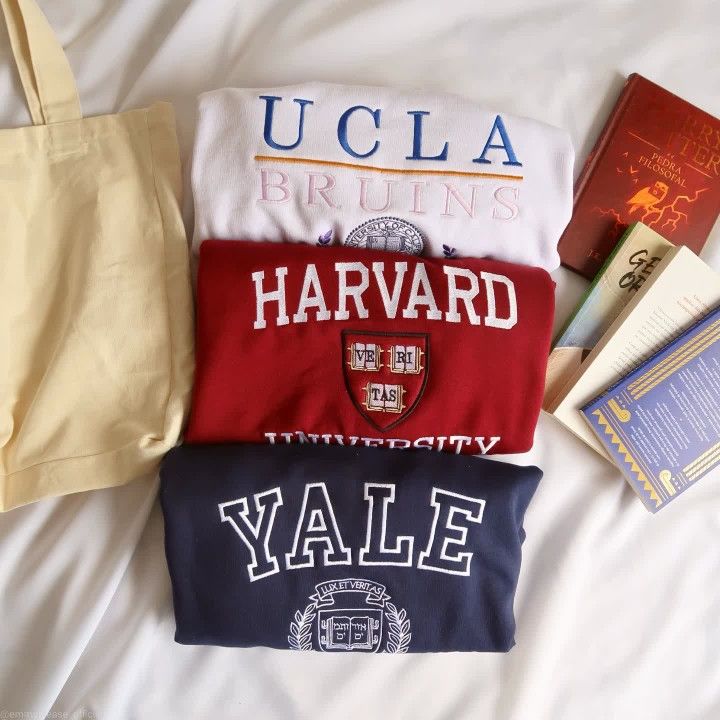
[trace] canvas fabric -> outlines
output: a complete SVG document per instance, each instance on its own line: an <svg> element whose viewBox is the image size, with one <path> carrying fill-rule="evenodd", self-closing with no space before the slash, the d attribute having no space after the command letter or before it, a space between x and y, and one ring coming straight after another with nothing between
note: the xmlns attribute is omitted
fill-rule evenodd
<svg viewBox="0 0 720 720"><path fill-rule="evenodd" d="M181 173L172 106L164 103L115 115L83 118L70 66L43 14L32 0L0 1L33 126L0 130L0 212L2 216L0 278L0 509L5 510L45 497L125 483L157 467L161 456L177 441L188 404L193 363L192 310L187 244L180 214Z"/></svg>

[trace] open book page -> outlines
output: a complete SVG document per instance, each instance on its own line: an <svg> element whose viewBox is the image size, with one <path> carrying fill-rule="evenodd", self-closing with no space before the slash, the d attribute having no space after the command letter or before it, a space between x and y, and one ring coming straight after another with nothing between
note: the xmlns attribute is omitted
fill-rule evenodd
<svg viewBox="0 0 720 720"><path fill-rule="evenodd" d="M605 452L580 413L580 408L664 346L698 320L720 301L720 276L689 250L682 247L671 250L663 259L655 272L608 330L566 387L565 395L552 414L584 441L605 457Z"/></svg>
<svg viewBox="0 0 720 720"><path fill-rule="evenodd" d="M674 246L641 222L636 222L628 229L556 338L548 363L543 404L543 409L552 413L562 398L561 393L579 369L584 360L630 301L649 279L667 252Z"/></svg>

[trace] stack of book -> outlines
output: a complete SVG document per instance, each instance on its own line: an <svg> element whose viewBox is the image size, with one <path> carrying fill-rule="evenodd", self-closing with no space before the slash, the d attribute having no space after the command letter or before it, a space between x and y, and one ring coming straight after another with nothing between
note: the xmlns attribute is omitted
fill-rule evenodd
<svg viewBox="0 0 720 720"><path fill-rule="evenodd" d="M594 279L580 303L558 335L550 357L543 408L604 457L615 463L649 510L657 512L720 463L720 276L697 256L720 212L720 121L635 74L629 80L576 185L574 215L560 242L563 264Z"/></svg>

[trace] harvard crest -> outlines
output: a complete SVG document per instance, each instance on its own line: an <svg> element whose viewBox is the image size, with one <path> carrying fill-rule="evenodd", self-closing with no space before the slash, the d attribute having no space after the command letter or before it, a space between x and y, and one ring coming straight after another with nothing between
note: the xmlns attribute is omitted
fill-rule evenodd
<svg viewBox="0 0 720 720"><path fill-rule="evenodd" d="M344 330L341 334L344 379L347 390L355 407L370 424L382 431L388 430L404 420L418 405L426 386L429 369L429 335L425 333L404 333L360 332Z"/></svg>
<svg viewBox="0 0 720 720"><path fill-rule="evenodd" d="M372 581L354 578L348 578L323 582L316 585L314 594L309 597L310 602L303 611L296 611L288 635L289 647L298 650L318 650L326 652L367 652L406 653L411 640L410 623L404 609L399 609L391 602L385 586Z"/></svg>

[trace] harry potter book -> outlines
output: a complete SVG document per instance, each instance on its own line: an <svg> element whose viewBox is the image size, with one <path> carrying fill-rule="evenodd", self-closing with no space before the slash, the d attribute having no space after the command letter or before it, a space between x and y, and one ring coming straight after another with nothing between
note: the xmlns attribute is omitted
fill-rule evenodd
<svg viewBox="0 0 720 720"><path fill-rule="evenodd" d="M717 308L674 341L582 409L583 415L609 455L618 466L633 489L651 512L657 512L720 464L720 308Z"/></svg>
<svg viewBox="0 0 720 720"><path fill-rule="evenodd" d="M701 250L720 212L720 120L637 74L631 74L575 185L573 216L560 240L559 253L563 264L590 279L595 276L630 223L639 220L676 245L685 245L697 253Z"/></svg>

